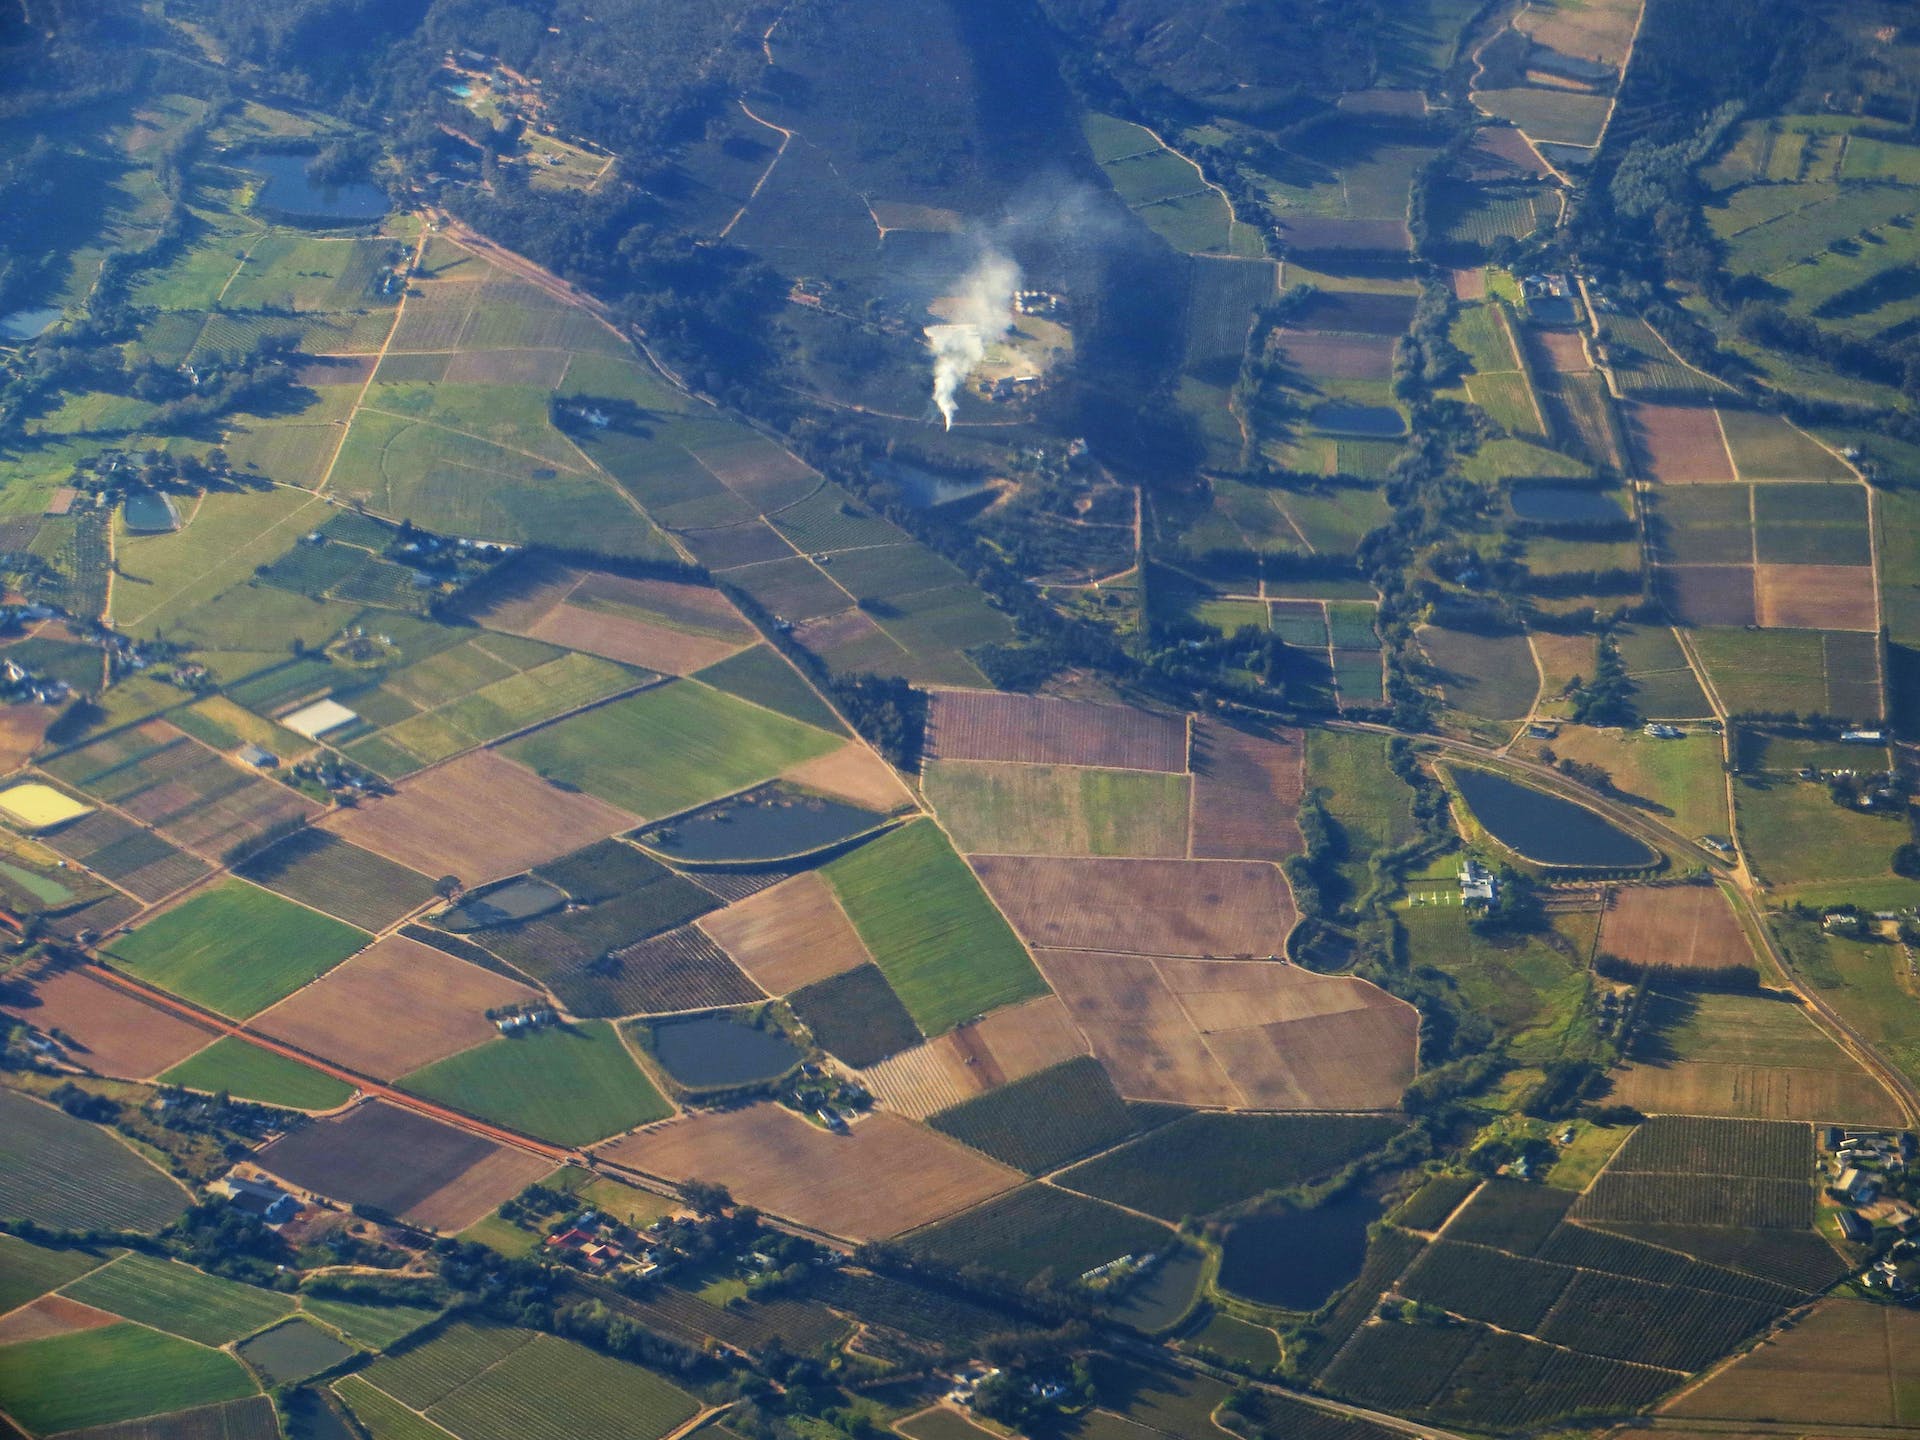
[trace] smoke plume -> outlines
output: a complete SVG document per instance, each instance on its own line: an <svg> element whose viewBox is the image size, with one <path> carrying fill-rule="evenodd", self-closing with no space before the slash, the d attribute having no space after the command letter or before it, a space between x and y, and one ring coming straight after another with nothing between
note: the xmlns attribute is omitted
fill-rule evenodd
<svg viewBox="0 0 1920 1440"><path fill-rule="evenodd" d="M984 357L990 341L1002 335L1014 325L1013 298L1022 276L1017 263L990 247L983 252L958 287L949 323L926 326L925 335L933 362L933 400L951 430L960 388Z"/></svg>

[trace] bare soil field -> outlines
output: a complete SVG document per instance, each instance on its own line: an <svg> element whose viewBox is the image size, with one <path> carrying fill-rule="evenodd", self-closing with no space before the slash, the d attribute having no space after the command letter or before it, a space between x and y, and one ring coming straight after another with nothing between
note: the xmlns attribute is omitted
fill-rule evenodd
<svg viewBox="0 0 1920 1440"><path fill-rule="evenodd" d="M1798 1426L1920 1426L1920 1312L1854 1300L1829 1299L1791 1327L1765 1340L1741 1359L1667 1405L1661 1414L1687 1419L1765 1422Z"/></svg>
<svg viewBox="0 0 1920 1440"><path fill-rule="evenodd" d="M821 874L809 870L694 922L761 988L774 995L782 995L871 961L871 957Z"/></svg>
<svg viewBox="0 0 1920 1440"><path fill-rule="evenodd" d="M1394 1107L1413 1075L1418 1019L1415 1010L1363 981L1316 975L1279 962L1187 960L1083 951L1043 950L1035 958L1126 1097L1188 1104L1269 1109L1378 1109Z"/></svg>
<svg viewBox="0 0 1920 1440"><path fill-rule="evenodd" d="M73 1061L105 1076L141 1080L161 1073L213 1042L214 1033L91 976L84 967L48 969L30 982L13 976L0 991L0 1011L46 1032L57 1029L78 1043L67 1050Z"/></svg>
<svg viewBox="0 0 1920 1440"><path fill-rule="evenodd" d="M1606 0L1602 3L1528 8L1513 24L1540 45L1583 60L1588 60L1618 69L1625 65L1637 26L1641 8L1637 0Z"/></svg>
<svg viewBox="0 0 1920 1440"><path fill-rule="evenodd" d="M935 691L931 697L926 753L935 758L1013 761L1181 772L1187 770L1187 725L1184 717L1161 715L1127 707L985 691Z"/></svg>
<svg viewBox="0 0 1920 1440"><path fill-rule="evenodd" d="M1682 407L1634 403L1620 406L1623 424L1649 478L1663 484L1733 482L1736 477L1715 410L1704 407Z"/></svg>
<svg viewBox="0 0 1920 1440"><path fill-rule="evenodd" d="M1471 302L1484 299L1486 294L1486 278L1484 269L1476 267L1469 269L1454 269L1449 272L1449 281L1455 298L1463 302Z"/></svg>
<svg viewBox="0 0 1920 1440"><path fill-rule="evenodd" d="M1646 1113L1870 1125L1900 1125L1902 1113L1889 1095L1865 1073L1857 1070L1815 1069L1704 1061L1635 1060L1613 1071L1609 1100L1630 1105Z"/></svg>
<svg viewBox="0 0 1920 1440"><path fill-rule="evenodd" d="M0 1347L98 1328L121 1322L118 1316L57 1294L49 1294L0 1318Z"/></svg>
<svg viewBox="0 0 1920 1440"><path fill-rule="evenodd" d="M1578 331L1566 330L1546 330L1529 327L1526 338L1535 361L1558 373L1584 373L1594 369Z"/></svg>
<svg viewBox="0 0 1920 1440"><path fill-rule="evenodd" d="M41 745L47 731L60 712L57 708L34 704L0 706L0 773L8 773L25 763Z"/></svg>
<svg viewBox="0 0 1920 1440"><path fill-rule="evenodd" d="M1620 886L1611 891L1602 920L1598 948L1640 965L1698 969L1717 969L1754 964L1752 949L1728 900L1716 886L1710 885Z"/></svg>
<svg viewBox="0 0 1920 1440"><path fill-rule="evenodd" d="M1294 216L1280 224L1281 237L1289 254L1404 254L1412 251L1412 234L1404 221L1332 218Z"/></svg>
<svg viewBox="0 0 1920 1440"><path fill-rule="evenodd" d="M675 1180L698 1178L726 1185L736 1199L827 1233L858 1240L887 1238L945 1217L1022 1183L1023 1176L961 1145L896 1116L878 1111L855 1123L848 1134L836 1135L775 1104L764 1103L667 1122L616 1141L602 1151L611 1160Z"/></svg>
<svg viewBox="0 0 1920 1440"><path fill-rule="evenodd" d="M858 806L889 814L912 803L912 796L891 767L864 743L851 740L840 749L804 762L785 772L781 778Z"/></svg>
<svg viewBox="0 0 1920 1440"><path fill-rule="evenodd" d="M1879 627L1873 569L1869 566L1759 564L1754 567L1757 623L1768 628L1874 631Z"/></svg>
<svg viewBox="0 0 1920 1440"><path fill-rule="evenodd" d="M1310 329L1362 333L1398 337L1411 326L1417 302L1412 295L1381 293L1322 291L1313 297L1294 318ZM1380 222L1324 222L1333 224L1374 223Z"/></svg>
<svg viewBox="0 0 1920 1440"><path fill-rule="evenodd" d="M447 1232L464 1229L553 1168L550 1162L538 1155L486 1140L412 1111L375 1100L297 1130L259 1151L252 1157L259 1166L298 1188L346 1202L370 1205Z"/></svg>
<svg viewBox="0 0 1920 1440"><path fill-rule="evenodd" d="M1656 566L1656 590L1677 624L1692 626L1747 626L1757 623L1753 566Z"/></svg>
<svg viewBox="0 0 1920 1440"><path fill-rule="evenodd" d="M559 789L522 766L492 751L476 751L403 781L395 795L371 800L327 817L323 824L341 837L429 875L454 874L469 886L507 876L638 825L641 818L587 795Z"/></svg>
<svg viewBox="0 0 1920 1440"><path fill-rule="evenodd" d="M1518 174L1542 178L1549 170L1518 129L1510 126L1485 126L1475 133L1474 144L1466 156L1472 168L1469 178L1476 180L1511 178ZM1460 296L1464 299L1481 297Z"/></svg>
<svg viewBox="0 0 1920 1440"><path fill-rule="evenodd" d="M483 1012L490 1008L539 1001L540 992L399 935L382 939L254 1020L257 1029L336 1063L381 1080L389 1080L494 1038L498 1032Z"/></svg>
<svg viewBox="0 0 1920 1440"><path fill-rule="evenodd" d="M1259 862L980 856L970 860L989 893L1029 944L1051 948L1208 957L1269 956L1279 953L1296 917L1291 894L1276 866Z"/></svg>
<svg viewBox="0 0 1920 1440"><path fill-rule="evenodd" d="M1257 859L1277 861L1305 850L1296 816L1305 785L1305 744L1298 730L1279 731L1271 738L1260 738L1204 719L1195 721L1192 751L1193 772L1191 854L1194 859Z"/></svg>
<svg viewBox="0 0 1920 1440"><path fill-rule="evenodd" d="M1392 337L1287 329L1280 337L1289 365L1308 376L1347 379L1391 379L1395 341Z"/></svg>
<svg viewBox="0 0 1920 1440"><path fill-rule="evenodd" d="M995 1087L1088 1052L1088 1046L1059 997L1047 996L991 1012L988 1016L899 1053L863 1071L862 1080L887 1108L917 1120Z"/></svg>
<svg viewBox="0 0 1920 1440"><path fill-rule="evenodd" d="M489 587L471 617L480 625L647 669L685 675L731 656L754 641L754 634L720 592L704 587L662 580L638 579L539 561L517 567L507 580Z"/></svg>

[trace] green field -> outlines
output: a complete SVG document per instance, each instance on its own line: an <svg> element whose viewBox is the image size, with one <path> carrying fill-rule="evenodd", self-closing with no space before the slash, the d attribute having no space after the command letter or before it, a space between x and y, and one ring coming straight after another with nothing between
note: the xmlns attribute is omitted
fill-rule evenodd
<svg viewBox="0 0 1920 1440"><path fill-rule="evenodd" d="M510 743L505 751L551 780L590 793L651 820L673 814L765 780L802 761L827 753L841 744L840 738L692 681L679 680L572 717Z"/></svg>
<svg viewBox="0 0 1920 1440"><path fill-rule="evenodd" d="M719 690L760 705L801 722L837 733L845 733L844 725L830 707L786 660L770 647L759 644L701 671L693 677Z"/></svg>
<svg viewBox="0 0 1920 1440"><path fill-rule="evenodd" d="M1412 904L1397 913L1410 959L1417 965L1433 967L1448 977L1463 1008L1488 1020L1506 1034L1517 1059L1551 1059L1561 1054L1587 993L1586 961L1597 925L1597 915L1557 916L1555 927L1543 933L1518 936L1484 936L1469 925L1450 877L1439 892L1442 903Z"/></svg>
<svg viewBox="0 0 1920 1440"><path fill-rule="evenodd" d="M559 1144L584 1145L671 1113L671 1109L638 1067L609 1022L585 1020L570 1026L550 1026L520 1037L503 1037L402 1077L403 1088L477 1116Z"/></svg>
<svg viewBox="0 0 1920 1440"><path fill-rule="evenodd" d="M1186 775L1079 767L948 760L929 763L923 776L927 796L958 848L967 853L1123 856L1182 856L1186 850L1190 785Z"/></svg>
<svg viewBox="0 0 1920 1440"><path fill-rule="evenodd" d="M1046 986L1015 935L937 827L925 821L906 825L830 863L824 872L876 963L924 1033L935 1036L974 1015L1045 993Z"/></svg>
<svg viewBox="0 0 1920 1440"><path fill-rule="evenodd" d="M1134 1121L1100 1061L1082 1055L1017 1080L930 1117L930 1125L1011 1166L1038 1176L1094 1151L1119 1143L1134 1131Z"/></svg>
<svg viewBox="0 0 1920 1440"><path fill-rule="evenodd" d="M231 1018L245 1019L292 993L368 944L368 934L238 880L226 879L115 942L108 949L109 958L139 978Z"/></svg>
<svg viewBox="0 0 1920 1440"><path fill-rule="evenodd" d="M1823 934L1814 922L1781 916L1774 929L1799 973L1851 1026L1911 1080L1920 1080L1920 1007L1915 1004L1902 947L1884 941L1851 939Z"/></svg>
<svg viewBox="0 0 1920 1440"><path fill-rule="evenodd" d="M388 1349L436 1317L438 1311L405 1304L388 1305L322 1298L302 1298L303 1312L340 1332L351 1341L373 1348Z"/></svg>
<svg viewBox="0 0 1920 1440"><path fill-rule="evenodd" d="M1733 785L1738 841L1754 871L1771 886L1789 887L1824 882L1889 878L1893 850L1908 839L1906 829L1895 817L1869 814L1835 804L1825 785L1770 775L1737 777Z"/></svg>
<svg viewBox="0 0 1920 1440"><path fill-rule="evenodd" d="M1266 1192L1321 1176L1382 1145L1400 1129L1400 1122L1386 1117L1305 1116L1199 1113L1175 1121L1061 1175L1058 1182L1084 1193L1176 1222L1186 1217L1204 1215Z"/></svg>
<svg viewBox="0 0 1920 1440"><path fill-rule="evenodd" d="M1307 785L1321 792L1331 820L1339 827L1341 842L1334 865L1343 893L1331 898L1341 904L1364 895L1372 882L1369 861L1373 855L1408 844L1415 836L1411 789L1389 768L1386 737L1316 729L1306 731Z"/></svg>
<svg viewBox="0 0 1920 1440"><path fill-rule="evenodd" d="M65 1295L136 1322L211 1346L224 1345L287 1316L295 1307L289 1296L213 1276L186 1265L164 1261L133 1252L66 1288Z"/></svg>
<svg viewBox="0 0 1920 1440"><path fill-rule="evenodd" d="M43 1435L116 1422L239 1398L256 1392L256 1387L240 1364L229 1355L135 1325L118 1324L0 1349L0 1409L29 1430Z"/></svg>
<svg viewBox="0 0 1920 1440"><path fill-rule="evenodd" d="M158 1077L164 1083L210 1092L226 1092L237 1098L280 1107L314 1111L333 1109L347 1102L356 1091L352 1085L285 1056L258 1047L236 1037L226 1036Z"/></svg>
<svg viewBox="0 0 1920 1440"><path fill-rule="evenodd" d="M1595 764L1607 771L1616 790L1690 838L1704 833L1722 835L1728 832L1726 785L1720 736L1693 732L1680 739L1654 740L1635 730L1603 730L1567 725L1548 743L1557 757Z"/></svg>
<svg viewBox="0 0 1920 1440"><path fill-rule="evenodd" d="M0 1235L0 1314L6 1313L99 1267L109 1258L110 1252L46 1248L9 1235Z"/></svg>
<svg viewBox="0 0 1920 1440"><path fill-rule="evenodd" d="M361 1375L344 1376L331 1387L363 1428L376 1440L445 1440L447 1432L366 1381Z"/></svg>
<svg viewBox="0 0 1920 1440"><path fill-rule="evenodd" d="M1023 1283L1048 1270L1061 1282L1121 1256L1160 1250L1174 1238L1164 1227L1107 1204L1047 1185L1029 1184L913 1235L908 1245L954 1267L978 1263Z"/></svg>
<svg viewBox="0 0 1920 1440"><path fill-rule="evenodd" d="M0 1092L0 1218L30 1220L63 1230L126 1230L153 1233L179 1216L189 1200L185 1190L106 1130L11 1092Z"/></svg>

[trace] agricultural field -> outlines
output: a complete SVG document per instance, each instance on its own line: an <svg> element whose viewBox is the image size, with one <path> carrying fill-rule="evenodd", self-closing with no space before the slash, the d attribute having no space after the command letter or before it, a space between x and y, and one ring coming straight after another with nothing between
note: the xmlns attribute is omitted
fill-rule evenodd
<svg viewBox="0 0 1920 1440"><path fill-rule="evenodd" d="M1711 883L1679 886L1619 886L1608 891L1598 942L1599 949L1645 969L1714 970L1757 965L1752 943L1726 895Z"/></svg>
<svg viewBox="0 0 1920 1440"><path fill-rule="evenodd" d="M1061 1277L1073 1276L1126 1255L1155 1251L1167 1245L1172 1236L1164 1227L1122 1210L1048 1185L1033 1183L908 1237L905 1244L949 1265L983 1264L1023 1283L1048 1270Z"/></svg>
<svg viewBox="0 0 1920 1440"><path fill-rule="evenodd" d="M965 1019L1043 993L1046 987L1014 932L989 901L980 884L934 824L922 821L899 828L830 863L823 873L872 959L925 1034L939 1034Z"/></svg>
<svg viewBox="0 0 1920 1440"><path fill-rule="evenodd" d="M1831 891L1853 881L1876 882L1892 880L1891 853L1907 838L1896 819L1837 804L1824 785L1766 774L1737 776L1733 786L1737 838L1752 868L1772 886L1823 886Z"/></svg>
<svg viewBox="0 0 1920 1440"><path fill-rule="evenodd" d="M131 1252L63 1290L68 1298L215 1348L258 1331L290 1314L295 1307L291 1297L212 1276L182 1264L159 1261Z"/></svg>
<svg viewBox="0 0 1920 1440"><path fill-rule="evenodd" d="M368 1205L450 1233L464 1229L552 1168L539 1157L499 1145L380 1101L370 1101L292 1133L256 1153L257 1164L293 1185L351 1204ZM400 1168L391 1163L396 1154L407 1154L410 1164Z"/></svg>
<svg viewBox="0 0 1920 1440"><path fill-rule="evenodd" d="M227 1035L159 1077L165 1083L213 1094L225 1092L236 1098L292 1109L325 1111L344 1104L354 1096L355 1086L282 1055Z"/></svg>
<svg viewBox="0 0 1920 1440"><path fill-rule="evenodd" d="M1897 1307L1830 1298L1793 1327L1774 1336L1722 1372L1663 1407L1663 1414L1680 1420L1783 1423L1818 1427L1905 1426L1920 1423L1920 1398L1914 1394L1912 1357L1920 1354L1920 1317Z"/></svg>
<svg viewBox="0 0 1920 1440"><path fill-rule="evenodd" d="M509 1128L568 1146L580 1146L665 1116L672 1111L635 1062L612 1025L600 1020L542 1027L532 1034L498 1038L400 1078L405 1089Z"/></svg>
<svg viewBox="0 0 1920 1440"><path fill-rule="evenodd" d="M367 933L240 881L228 879L165 912L109 947L110 958L136 977L231 1018L246 1019L322 975L369 942Z"/></svg>
<svg viewBox="0 0 1920 1440"><path fill-rule="evenodd" d="M1689 637L1709 683L1727 714L1817 714L1868 721L1879 719L1884 706L1876 647L1870 636L1826 631L1705 628Z"/></svg>
<svg viewBox="0 0 1920 1440"><path fill-rule="evenodd" d="M1472 719L1496 723L1517 720L1531 712L1541 689L1539 671L1523 634L1485 634L1430 625L1420 631L1420 643L1434 666L1436 682L1448 708Z"/></svg>
<svg viewBox="0 0 1920 1440"><path fill-rule="evenodd" d="M184 1189L104 1128L74 1118L50 1106L7 1091L0 1100L0 1214L61 1229L156 1231L177 1217L189 1199Z"/></svg>
<svg viewBox="0 0 1920 1440"><path fill-rule="evenodd" d="M1563 725L1550 741L1541 742L1556 758L1596 765L1609 774L1614 791L1690 838L1702 834L1725 835L1729 830L1728 802L1720 737L1704 731L1689 733L1680 738L1654 739L1634 729L1608 729Z"/></svg>
<svg viewBox="0 0 1920 1440"><path fill-rule="evenodd" d="M762 1104L686 1117L621 1138L602 1150L609 1160L673 1179L701 1178L726 1185L735 1198L814 1229L855 1239L887 1238L937 1221L1015 1186L1020 1174L942 1136L886 1113L874 1113L854 1123L846 1135L836 1135L776 1104Z"/></svg>
<svg viewBox="0 0 1920 1440"><path fill-rule="evenodd" d="M1187 771L1188 728L1184 717L1163 715L1126 707L1012 694L941 690L933 693L927 725L927 755L941 759L1001 761L1175 772Z"/></svg>
<svg viewBox="0 0 1920 1440"><path fill-rule="evenodd" d="M935 1128L1008 1165L1040 1176L1092 1152L1118 1143L1134 1133L1134 1120L1099 1062L1084 1055L1016 1081L932 1116L929 1123Z"/></svg>
<svg viewBox="0 0 1920 1440"><path fill-rule="evenodd" d="M1188 777L1177 773L950 760L940 760L927 766L924 781L927 797L959 849L967 853L1103 856L1185 856L1187 847L1190 801Z"/></svg>
<svg viewBox="0 0 1920 1440"><path fill-rule="evenodd" d="M785 994L843 972L871 959L834 893L818 871L795 875L695 922L762 989L771 994Z"/></svg>
<svg viewBox="0 0 1920 1440"><path fill-rule="evenodd" d="M1291 894L1277 868L1265 862L979 856L972 863L987 891L1030 945L1054 949L1210 957L1261 957L1279 954L1296 917Z"/></svg>
<svg viewBox="0 0 1920 1440"><path fill-rule="evenodd" d="M1185 1217L1204 1215L1279 1187L1322 1176L1387 1142L1400 1128L1399 1122L1386 1117L1234 1115L1198 1113L1175 1121L1061 1175L1057 1182L1091 1196L1177 1222Z"/></svg>
<svg viewBox="0 0 1920 1440"><path fill-rule="evenodd" d="M1837 1043L1816 1027L1803 1008L1780 997L1698 993L1675 989L1654 994L1628 1053L1628 1063L1613 1075L1610 1094L1649 1113L1671 1112L1778 1120L1892 1123L1891 1099Z"/></svg>
<svg viewBox="0 0 1920 1440"><path fill-rule="evenodd" d="M0 995L0 1010L49 1034L56 1029L69 1038L62 1048L72 1060L99 1074L134 1079L150 1078L204 1048L213 1037L213 1032L92 976L84 967L45 967L15 976L15 983Z"/></svg>
<svg viewBox="0 0 1920 1440"><path fill-rule="evenodd" d="M0 1409L31 1432L45 1434L79 1429L237 1399L257 1393L257 1386L233 1356L132 1324L117 1324L19 1344L0 1351Z"/></svg>
<svg viewBox="0 0 1920 1440"><path fill-rule="evenodd" d="M846 1064L857 1067L873 1066L922 1040L920 1028L881 970L871 963L864 963L791 992L787 998L797 1019L810 1031L816 1042Z"/></svg>
<svg viewBox="0 0 1920 1440"><path fill-rule="evenodd" d="M1087 1043L1060 997L1049 995L1000 1009L918 1045L911 1045L865 1068L860 1079L885 1107L916 1121L963 1103L974 1097L1087 1054Z"/></svg>
<svg viewBox="0 0 1920 1440"><path fill-rule="evenodd" d="M1246 257L1261 257L1264 248L1256 228L1238 222L1225 195L1209 185L1197 165L1168 149L1152 131L1115 117L1090 112L1082 120L1089 146L1121 199L1152 229L1174 247L1198 255L1208 253Z"/></svg>

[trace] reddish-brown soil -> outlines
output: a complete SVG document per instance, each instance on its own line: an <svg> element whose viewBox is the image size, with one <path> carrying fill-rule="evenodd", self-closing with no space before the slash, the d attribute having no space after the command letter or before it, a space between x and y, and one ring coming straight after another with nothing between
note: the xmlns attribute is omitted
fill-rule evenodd
<svg viewBox="0 0 1920 1440"><path fill-rule="evenodd" d="M1879 627L1873 571L1870 566L1761 564L1754 567L1757 623L1770 628L1873 631Z"/></svg>
<svg viewBox="0 0 1920 1440"><path fill-rule="evenodd" d="M1598 949L1641 965L1696 969L1717 969L1754 964L1752 949L1729 902L1716 886L1710 885L1622 886L1612 890L1602 921Z"/></svg>
<svg viewBox="0 0 1920 1440"><path fill-rule="evenodd" d="M1279 730L1270 738L1260 738L1205 719L1195 721L1192 752L1193 780L1191 853L1195 859L1249 859L1280 860L1305 850L1296 819L1305 783L1304 739L1297 730Z"/></svg>
<svg viewBox="0 0 1920 1440"><path fill-rule="evenodd" d="M1187 768L1187 730L1185 717L1157 714L1122 706L985 691L937 691L932 697L928 725L928 754L938 758L1034 762L1181 772Z"/></svg>
<svg viewBox="0 0 1920 1440"><path fill-rule="evenodd" d="M1733 482L1736 478L1715 411L1705 407L1682 407L1634 403L1620 407L1623 423L1648 477L1662 484Z"/></svg>
<svg viewBox="0 0 1920 1440"><path fill-rule="evenodd" d="M991 895L1030 945L1058 948L1204 957L1269 956L1280 953L1296 916L1291 895L1277 867L1265 862L981 856L971 862Z"/></svg>
<svg viewBox="0 0 1920 1440"><path fill-rule="evenodd" d="M66 1049L70 1059L96 1073L119 1078L144 1079L158 1075L213 1042L216 1034L96 979L84 967L48 968L33 980L15 979L0 992L0 1010L44 1032L57 1030L76 1043Z"/></svg>

